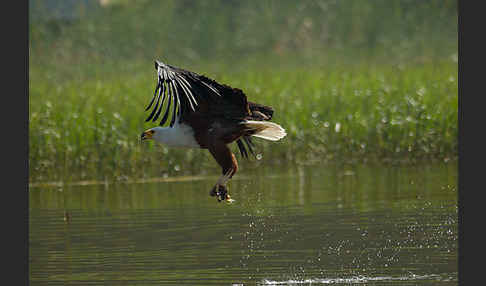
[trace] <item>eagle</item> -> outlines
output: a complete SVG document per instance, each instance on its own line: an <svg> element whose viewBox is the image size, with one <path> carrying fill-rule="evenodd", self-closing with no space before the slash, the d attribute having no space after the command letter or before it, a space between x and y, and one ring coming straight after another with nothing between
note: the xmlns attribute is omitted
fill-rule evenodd
<svg viewBox="0 0 486 286"><path fill-rule="evenodd" d="M141 141L151 139L159 143L172 147L198 148L207 149L222 169L222 174L210 192L210 196L216 196L219 202L223 201L232 202L226 184L238 170L238 164L235 156L227 145L235 141L242 157L248 158L248 150L254 156L252 137L257 137L276 142L286 136L286 130L279 125L270 121L274 112L272 107L248 101L246 96L242 90L225 84L221 84L212 79L200 74L172 66L156 60L157 82L154 94L145 111L152 109L145 122L155 122L163 114L158 126L144 131L141 135ZM170 118L169 125L164 126Z"/></svg>

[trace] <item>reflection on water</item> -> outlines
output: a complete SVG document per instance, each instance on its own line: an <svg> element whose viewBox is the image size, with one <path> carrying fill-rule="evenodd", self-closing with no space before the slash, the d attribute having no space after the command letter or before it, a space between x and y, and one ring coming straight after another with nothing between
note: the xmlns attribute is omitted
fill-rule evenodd
<svg viewBox="0 0 486 286"><path fill-rule="evenodd" d="M383 284L407 281L415 285L426 284L457 285L457 163L416 167L351 166L285 168L277 169L260 165L256 170L239 173L230 184L230 192L236 202L232 204L219 203L208 194L215 178L193 181L58 187L47 188L35 187L30 188L29 245L29 271L32 285L58 282L62 284L145 285L287 285L346 284Z"/></svg>

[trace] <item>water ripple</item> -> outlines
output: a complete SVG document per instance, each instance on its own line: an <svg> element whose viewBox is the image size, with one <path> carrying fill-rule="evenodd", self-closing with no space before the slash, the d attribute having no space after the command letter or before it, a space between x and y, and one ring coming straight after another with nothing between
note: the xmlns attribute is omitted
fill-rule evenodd
<svg viewBox="0 0 486 286"><path fill-rule="evenodd" d="M420 280L431 281L457 281L457 275L453 276L450 272L446 274L435 274L419 275L413 274L406 276L400 276L396 277L390 276L379 276L375 277L359 276L343 278L314 278L299 280L294 280L278 281L266 279L257 284L259 285L291 285L314 284L322 284L357 283L380 282L405 281L416 281Z"/></svg>

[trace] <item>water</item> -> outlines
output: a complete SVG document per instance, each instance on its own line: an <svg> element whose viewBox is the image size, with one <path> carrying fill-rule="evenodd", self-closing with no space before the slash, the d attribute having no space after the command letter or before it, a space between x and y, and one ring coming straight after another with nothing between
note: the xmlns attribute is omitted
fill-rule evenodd
<svg viewBox="0 0 486 286"><path fill-rule="evenodd" d="M31 285L118 285L323 285L327 284L394 285L458 285L457 170L457 163L436 164L424 166L327 166L290 167L246 166L230 183L230 193L236 202L230 205L218 202L208 194L217 177L170 182L99 184L80 186L31 187L29 193L29 268Z"/></svg>

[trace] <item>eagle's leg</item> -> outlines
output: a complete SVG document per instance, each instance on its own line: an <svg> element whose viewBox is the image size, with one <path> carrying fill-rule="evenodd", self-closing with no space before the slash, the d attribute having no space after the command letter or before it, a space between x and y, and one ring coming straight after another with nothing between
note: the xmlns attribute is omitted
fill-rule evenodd
<svg viewBox="0 0 486 286"><path fill-rule="evenodd" d="M223 175L218 179L218 181L215 186L211 189L210 194L212 196L217 196L218 202L220 202L224 200L230 202L232 201L228 193L228 189L226 185L226 184L232 176L235 173L233 169L231 168Z"/></svg>
<svg viewBox="0 0 486 286"><path fill-rule="evenodd" d="M222 141L218 140L214 140L212 144L208 148L210 152L222 168L222 176L218 180L216 184L210 192L210 196L217 196L219 202L224 201L232 202L227 189L226 184L232 177L237 171L238 167L235 155L231 151L227 145Z"/></svg>

